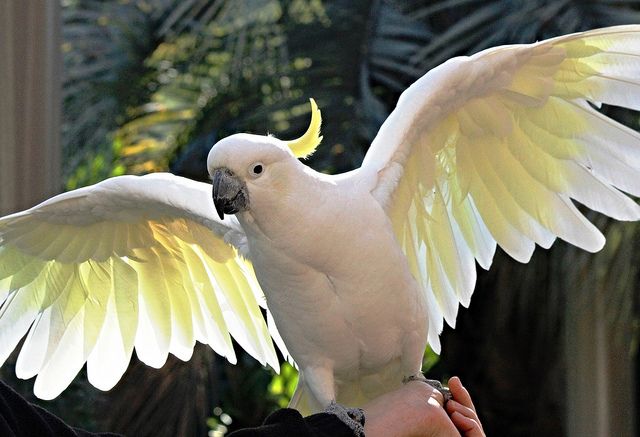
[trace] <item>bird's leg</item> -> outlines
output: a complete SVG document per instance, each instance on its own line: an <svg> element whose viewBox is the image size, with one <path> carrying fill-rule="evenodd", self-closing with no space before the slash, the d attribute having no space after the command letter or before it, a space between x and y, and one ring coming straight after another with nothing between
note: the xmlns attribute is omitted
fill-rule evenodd
<svg viewBox="0 0 640 437"><path fill-rule="evenodd" d="M405 384L411 381L420 381L426 383L441 392L444 398L444 403L453 398L449 389L443 386L440 381L427 379L420 370L425 347L425 339L415 331L406 335L403 340L402 363L402 367L404 375L402 382Z"/></svg>
<svg viewBox="0 0 640 437"><path fill-rule="evenodd" d="M420 371L419 373L412 375L403 378L403 383L405 384L411 381L420 381L425 383L431 386L437 390L442 394L444 399L444 403L445 403L453 398L448 388L443 386L441 382L437 380L427 379Z"/></svg>
<svg viewBox="0 0 640 437"><path fill-rule="evenodd" d="M335 415L352 430L354 435L358 437L364 437L364 412L358 408L349 408L336 402L335 389L335 383L332 369L323 367L314 367L302 369L305 377L305 382L315 400L321 405L326 407L325 412Z"/></svg>

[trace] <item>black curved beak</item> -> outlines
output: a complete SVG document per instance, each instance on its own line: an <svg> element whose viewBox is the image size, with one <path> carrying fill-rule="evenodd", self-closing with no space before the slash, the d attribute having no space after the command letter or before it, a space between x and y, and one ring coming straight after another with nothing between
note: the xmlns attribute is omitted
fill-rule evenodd
<svg viewBox="0 0 640 437"><path fill-rule="evenodd" d="M226 168L217 168L212 175L212 183L213 181L212 194L213 200L216 211L222 221L224 218L224 214L233 214L248 209L248 198L245 185L232 171Z"/></svg>

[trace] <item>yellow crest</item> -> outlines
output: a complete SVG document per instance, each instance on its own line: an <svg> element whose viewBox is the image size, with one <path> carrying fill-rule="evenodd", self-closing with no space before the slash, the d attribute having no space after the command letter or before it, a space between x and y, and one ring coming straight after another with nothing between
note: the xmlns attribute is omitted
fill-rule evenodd
<svg viewBox="0 0 640 437"><path fill-rule="evenodd" d="M315 150L322 140L322 136L320 136L320 129L322 120L320 111L314 99L310 97L311 109L311 119L310 124L306 132L298 139L286 142L286 143L296 157L301 158L305 158L311 155Z"/></svg>

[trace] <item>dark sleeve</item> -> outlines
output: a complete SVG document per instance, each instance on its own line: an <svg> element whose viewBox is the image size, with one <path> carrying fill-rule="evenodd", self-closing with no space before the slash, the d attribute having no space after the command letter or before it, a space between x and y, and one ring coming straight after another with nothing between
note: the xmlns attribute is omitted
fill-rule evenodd
<svg viewBox="0 0 640 437"><path fill-rule="evenodd" d="M92 433L79 429L70 427L55 415L36 405L31 404L0 380L0 436L7 437L116 437L120 435L109 433Z"/></svg>
<svg viewBox="0 0 640 437"><path fill-rule="evenodd" d="M309 437L354 437L354 432L334 414L326 413L319 413L304 418L297 410L285 408L277 411L267 417L262 426L254 428L247 428L233 432L227 437L286 437L290 436Z"/></svg>

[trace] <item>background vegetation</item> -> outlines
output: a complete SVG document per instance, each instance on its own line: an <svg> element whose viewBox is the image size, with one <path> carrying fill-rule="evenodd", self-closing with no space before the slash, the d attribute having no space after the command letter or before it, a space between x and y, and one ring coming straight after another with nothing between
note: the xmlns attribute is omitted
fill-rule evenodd
<svg viewBox="0 0 640 437"><path fill-rule="evenodd" d="M510 43L527 43L565 33L616 24L640 22L640 6L637 1L505 0L406 0L63 0L64 106L63 130L65 177L70 190L117 174L168 171L206 181L205 158L211 145L219 138L237 132L271 133L286 140L302 134L308 122L308 97L315 97L324 115L323 144L308 162L314 169L334 173L356 168L379 127L393 107L400 93L426 71L455 55L471 54L491 46ZM606 293L611 323L638 336L638 300L639 226L609 223L600 216L592 216L609 237L605 251L590 257L559 243L548 251L538 250L529 266L521 266L499 252L491 272L481 272L470 310L461 313L457 330L443 333L443 357L426 356L432 377L444 378L457 373L470 386L489 435L563 435L564 402L562 332L567 301L587 287L593 294ZM230 366L200 344L188 364L173 358L160 370L149 369L135 360L121 383L110 393L100 393L80 378L57 401L45 404L76 425L142 436L204 435L208 429L222 435L226 429L258 424L272 409L285 405L295 384L295 370L286 366L282 376L275 376L244 355L237 366ZM626 124L638 127L637 115L605 107ZM32 382L14 382L28 396ZM629 343L628 351L635 354L637 344ZM12 372L3 370L3 378L12 378Z"/></svg>

